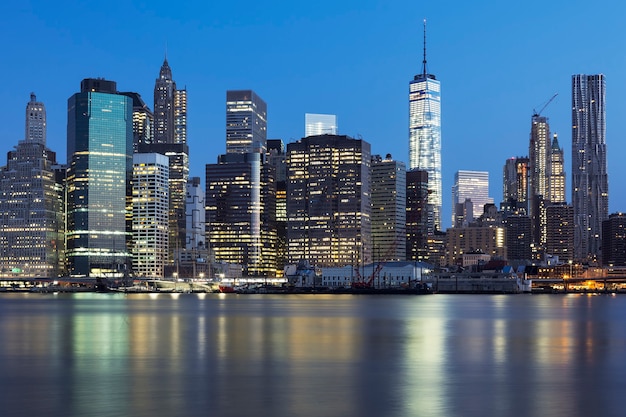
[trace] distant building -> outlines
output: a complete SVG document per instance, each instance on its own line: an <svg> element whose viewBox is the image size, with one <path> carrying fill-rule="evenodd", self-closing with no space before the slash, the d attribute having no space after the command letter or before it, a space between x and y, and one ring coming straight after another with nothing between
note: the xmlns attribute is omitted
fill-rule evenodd
<svg viewBox="0 0 626 417"><path fill-rule="evenodd" d="M253 90L229 90L226 94L226 153L247 153L260 152L265 153L267 149L267 104Z"/></svg>
<svg viewBox="0 0 626 417"><path fill-rule="evenodd" d="M260 153L251 153L237 154L233 153L220 156L217 164L206 164L206 216L207 238L216 262L244 265L243 276L275 276L277 267L276 258L277 234L276 229L276 195L275 174L273 168L263 160L264 155Z"/></svg>
<svg viewBox="0 0 626 417"><path fill-rule="evenodd" d="M154 115L138 93L130 92L119 93L130 97L133 101L133 150L135 153L139 152L139 146L148 145L154 143Z"/></svg>
<svg viewBox="0 0 626 417"><path fill-rule="evenodd" d="M128 273L131 265L131 228L127 221L130 216L130 194L132 175L133 134L132 117L132 98L117 93L115 82L102 79L86 79L81 82L81 91L68 99L67 159L69 164L67 178L67 260L70 277L121 277Z"/></svg>
<svg viewBox="0 0 626 417"><path fill-rule="evenodd" d="M480 251L485 254L489 255L493 259L507 259L506 246L506 231L503 226L491 227L485 227L469 226L469 227L448 228L446 235L447 259L447 265L456 265L462 263L462 255L466 253Z"/></svg>
<svg viewBox="0 0 626 417"><path fill-rule="evenodd" d="M156 278L164 278L166 265L168 261L169 207L169 158L160 154L147 154L135 153L133 157L132 215L133 255L133 272L136 276Z"/></svg>
<svg viewBox="0 0 626 417"><path fill-rule="evenodd" d="M199 177L194 177L189 179L186 187L186 223L185 234L186 232L185 246L180 253L180 268L178 272L179 276L193 278L198 278L202 273L204 277L209 271L210 258L206 235L206 206L205 191L201 186L201 181Z"/></svg>
<svg viewBox="0 0 626 417"><path fill-rule="evenodd" d="M276 217L277 239L276 257L277 265L277 271L283 271L286 265L287 259L287 234L286 230L287 222L287 183L286 160L286 150L283 141L279 139L269 139L267 142L268 146L267 163L273 167L275 173L276 195Z"/></svg>
<svg viewBox="0 0 626 417"><path fill-rule="evenodd" d="M428 171L429 188L430 192L428 197L430 206L429 210L433 213L433 224L430 229L442 230L441 217L442 204L441 145L441 100L440 83L433 74L427 73L426 48L426 29L424 23L424 52L422 72L416 75L409 85L409 170L417 169Z"/></svg>
<svg viewBox="0 0 626 417"><path fill-rule="evenodd" d="M183 144L187 144L187 93L186 89L178 90L176 84L172 77L172 72L166 57L160 69L159 76L155 81L154 96L154 143Z"/></svg>
<svg viewBox="0 0 626 417"><path fill-rule="evenodd" d="M609 196L606 151L605 94L605 78L604 75L572 75L572 204L574 208L574 218L575 230L574 245L575 255L577 259L593 262L599 260L602 240L602 222L608 218Z"/></svg>
<svg viewBox="0 0 626 417"><path fill-rule="evenodd" d="M462 204L469 198L473 205L473 218L476 219L482 214L484 205L488 203L493 203L493 199L489 195L489 173L485 171L478 171L460 170L455 173L455 180L452 189L452 199L453 205ZM455 222L455 217L453 214L453 225ZM474 219L467 219L470 222Z"/></svg>
<svg viewBox="0 0 626 417"><path fill-rule="evenodd" d="M304 137L328 134L332 135L336 135L338 130L337 123L337 119L336 115L328 114L315 114L305 113L305 133Z"/></svg>
<svg viewBox="0 0 626 417"><path fill-rule="evenodd" d="M608 219L603 222L602 243L602 266L626 266L626 214L622 213L615 213L610 215Z"/></svg>
<svg viewBox="0 0 626 417"><path fill-rule="evenodd" d="M528 191L529 161L529 157L513 157L506 160L503 170L503 201L501 205L501 209L506 212L515 213L522 215L528 215Z"/></svg>
<svg viewBox="0 0 626 417"><path fill-rule="evenodd" d="M378 154L371 157L371 196L372 208L371 212L372 256L375 261L404 261L406 257L406 168L404 162L396 161L388 154L384 160Z"/></svg>
<svg viewBox="0 0 626 417"><path fill-rule="evenodd" d="M315 266L324 267L363 264L371 261L372 252L371 231L370 160L371 156L369 143L346 136L322 135L303 138L298 141L287 145L287 170L288 174L287 193L287 211L288 263L295 264L304 259Z"/></svg>
<svg viewBox="0 0 626 417"><path fill-rule="evenodd" d="M554 134L551 146L551 159L550 166L549 189L549 199L550 203L555 203L560 204L566 202L565 190L566 186L566 174L564 170L564 154L563 150L559 145L557 135Z"/></svg>
<svg viewBox="0 0 626 417"><path fill-rule="evenodd" d="M406 175L406 260L413 261L427 261L429 258L429 237L433 235L434 231L429 229L429 225L435 224L428 219L433 212L429 212L428 195L428 172L423 170L409 170Z"/></svg>
<svg viewBox="0 0 626 417"><path fill-rule="evenodd" d="M61 197L63 193L63 185L55 182L56 153L46 147L46 112L45 105L37 100L32 92L26 107L26 120L25 139L19 141L17 146L7 154L7 165L0 168L0 263L2 267L0 276L51 278L59 276L64 270L63 259L64 242Z"/></svg>
<svg viewBox="0 0 626 417"><path fill-rule="evenodd" d="M503 223L506 230L506 237L507 259L512 262L517 261L524 261L531 260L531 242L531 224L530 217L525 215L513 214L505 217Z"/></svg>

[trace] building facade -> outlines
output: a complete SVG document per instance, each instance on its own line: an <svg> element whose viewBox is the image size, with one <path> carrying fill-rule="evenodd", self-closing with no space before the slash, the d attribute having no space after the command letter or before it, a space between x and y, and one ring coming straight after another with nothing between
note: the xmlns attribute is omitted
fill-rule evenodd
<svg viewBox="0 0 626 417"><path fill-rule="evenodd" d="M62 274L64 270L63 259L64 242L63 231L63 221L59 214L63 212L60 198L63 191L63 184L56 184L54 167L56 163L56 154L46 147L46 112L45 105L37 100L33 92L26 107L25 139L20 141L13 151L8 152L6 165L0 168L0 263L2 267L0 277L21 277L54 278Z"/></svg>
<svg viewBox="0 0 626 417"><path fill-rule="evenodd" d="M395 261L404 261L406 257L406 225L407 221L406 198L406 165L402 162L393 160L389 154L383 159L378 155L372 156L371 163L371 224L373 259L378 262Z"/></svg>
<svg viewBox="0 0 626 417"><path fill-rule="evenodd" d="M577 259L588 261L593 263L599 259L602 240L602 222L608 218L608 179L606 153L605 89L606 89L605 75L580 75L572 75L572 204L574 208L574 217L575 233L574 237L575 255Z"/></svg>
<svg viewBox="0 0 626 417"><path fill-rule="evenodd" d="M133 274L140 277L165 278L165 268L168 262L169 234L169 158L160 154L148 154L134 153L133 158L132 216L133 254Z"/></svg>
<svg viewBox="0 0 626 417"><path fill-rule="evenodd" d="M460 170L455 173L454 184L452 188L452 198L453 206L465 203L466 200L471 200L473 207L473 218L475 219L481 216L483 212L484 204L493 203L493 199L489 195L489 173L485 171L476 171ZM452 223L455 224L455 217L453 213ZM473 219L466 219L470 222Z"/></svg>
<svg viewBox="0 0 626 417"><path fill-rule="evenodd" d="M564 168L564 154L563 150L559 145L557 134L554 134L552 141L551 148L550 168L549 187L548 186L549 191L548 198L550 202L560 204L566 202L566 174Z"/></svg>
<svg viewBox="0 0 626 417"><path fill-rule="evenodd" d="M506 160L503 170L503 195L502 210L506 212L515 213L522 215L528 215L528 189L529 167L529 157L513 157Z"/></svg>
<svg viewBox="0 0 626 417"><path fill-rule="evenodd" d="M409 169L416 169L428 171L429 187L429 203L433 216L433 229L442 230L441 218L442 202L441 129L441 100L440 83L433 74L427 73L426 58L426 39L424 26L424 53L422 73L415 76L409 85Z"/></svg>
<svg viewBox="0 0 626 417"><path fill-rule="evenodd" d="M247 153L260 152L265 153L267 149L267 106L264 100L252 90L229 90L226 94L226 153Z"/></svg>
<svg viewBox="0 0 626 417"><path fill-rule="evenodd" d="M180 261L180 267L177 272L180 276L193 278L208 276L210 262L209 249L206 237L206 206L205 191L201 186L201 181L199 177L194 177L189 179L186 188L186 239L185 246L179 257Z"/></svg>
<svg viewBox="0 0 626 417"><path fill-rule="evenodd" d="M603 222L602 247L602 265L610 267L619 266L623 267L626 266L626 214L622 213L613 213Z"/></svg>
<svg viewBox="0 0 626 417"><path fill-rule="evenodd" d="M330 114L317 114L305 113L305 133L304 137L328 134L332 135L336 135L338 130L337 121L337 116Z"/></svg>
<svg viewBox="0 0 626 417"><path fill-rule="evenodd" d="M552 256L558 256L559 262L563 263L567 263L574 260L574 216L573 207L564 203L552 203L546 207L546 234L545 253Z"/></svg>
<svg viewBox="0 0 626 417"><path fill-rule="evenodd" d="M406 261L425 261L429 260L429 237L433 236L434 232L428 228L434 223L429 222L428 185L428 172L421 170L409 170L406 174L406 239Z"/></svg>
<svg viewBox="0 0 626 417"><path fill-rule="evenodd" d="M371 262L372 251L371 238L371 220L370 169L371 152L369 143L346 136L322 135L307 137L287 145L287 214L288 264L296 264L302 261L308 261L313 265L323 267L333 266L356 265Z"/></svg>
<svg viewBox="0 0 626 417"><path fill-rule="evenodd" d="M77 277L120 277L128 274L131 264L131 231L127 221L130 217L130 194L132 174L132 149L133 143L132 98L117 93L115 82L102 79L86 79L81 82L81 91L68 99L68 121L67 144L68 160L67 189L67 258L69 275Z"/></svg>

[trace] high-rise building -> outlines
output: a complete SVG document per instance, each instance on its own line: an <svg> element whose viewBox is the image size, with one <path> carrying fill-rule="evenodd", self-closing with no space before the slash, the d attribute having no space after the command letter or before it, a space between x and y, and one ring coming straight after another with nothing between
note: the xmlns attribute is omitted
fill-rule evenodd
<svg viewBox="0 0 626 417"><path fill-rule="evenodd" d="M67 229L67 261L70 276L83 277L106 277L123 276L129 271L131 258L130 249L131 228L127 221L130 217L130 194L132 175L133 132L132 119L132 98L117 93L115 82L102 79L86 79L81 82L81 91L68 99L67 150L68 154Z"/></svg>
<svg viewBox="0 0 626 417"><path fill-rule="evenodd" d="M565 203L566 201L565 193L566 179L566 174L564 168L564 153L558 142L557 134L554 134L551 146L550 173L549 182L549 201L552 203Z"/></svg>
<svg viewBox="0 0 626 417"><path fill-rule="evenodd" d="M253 90L228 90L226 96L226 153L245 153L260 152L264 153L267 149L267 105Z"/></svg>
<svg viewBox="0 0 626 417"><path fill-rule="evenodd" d="M506 217L503 222L506 232L506 237L507 259L510 261L527 261L531 259L531 224L529 216L518 214L511 214Z"/></svg>
<svg viewBox="0 0 626 417"><path fill-rule="evenodd" d="M63 271L62 258L64 240L62 235L63 223L59 215L64 210L60 204L58 185L55 181L54 165L56 164L56 154L46 147L46 109L42 102L38 101L32 92L26 107L25 139L18 142L17 148L7 153L7 165L0 168L0 262L2 266L1 276L32 277L57 277Z"/></svg>
<svg viewBox="0 0 626 417"><path fill-rule="evenodd" d="M206 216L207 238L216 262L242 265L245 276L276 276L276 240L275 177L272 166L263 161L265 155L260 153L232 153L219 156L218 164L206 164Z"/></svg>
<svg viewBox="0 0 626 417"><path fill-rule="evenodd" d="M603 221L602 244L602 266L626 266L626 214L622 213L612 213L607 220Z"/></svg>
<svg viewBox="0 0 626 417"><path fill-rule="evenodd" d="M372 260L371 231L370 161L371 157L370 144L365 141L351 138L347 136L323 135L303 138L298 141L287 145L287 171L288 175L287 190L287 212L288 262L294 264L304 260L314 265L322 267L368 264Z"/></svg>
<svg viewBox="0 0 626 417"><path fill-rule="evenodd" d="M186 188L186 245L180 257L180 268L177 272L183 276L195 278L202 274L206 274L209 270L209 265L210 261L206 236L206 205L205 192L201 186L201 181L199 177L194 177L189 179Z"/></svg>
<svg viewBox="0 0 626 417"><path fill-rule="evenodd" d="M559 262L566 263L574 260L574 256L573 252L574 248L574 221L573 207L564 203L552 203L545 208L546 212L546 232L545 253L554 256L558 256Z"/></svg>
<svg viewBox="0 0 626 417"><path fill-rule="evenodd" d="M428 231L429 224L428 199L428 175L427 171L419 170L409 170L406 174L406 208L407 212L406 217L406 260L419 261L425 261L429 260L429 236L434 235Z"/></svg>
<svg viewBox="0 0 626 417"><path fill-rule="evenodd" d="M485 171L476 171L460 170L455 173L455 181L452 190L452 201L453 205L462 204L468 199L472 200L473 210L473 214L474 220L482 215L484 205L488 203L493 203L493 198L489 197L489 173ZM453 214L453 225L455 221ZM467 220L471 222L472 218Z"/></svg>
<svg viewBox="0 0 626 417"><path fill-rule="evenodd" d="M337 119L336 115L328 114L315 114L305 113L305 133L304 137L327 134L336 135L338 130L337 123Z"/></svg>
<svg viewBox="0 0 626 417"><path fill-rule="evenodd" d="M180 257L185 248L186 230L185 205L186 187L189 176L189 150L187 142L187 89L177 89L167 58L166 57L160 69L159 76L155 81L154 96L154 137L151 143L139 144L138 151L142 153L157 153L165 155L169 158L170 217L169 232L169 246L168 265L166 269L166 274L171 274L179 269Z"/></svg>
<svg viewBox="0 0 626 417"><path fill-rule="evenodd" d="M506 160L503 170L503 196L502 209L507 212L518 213L522 215L528 214L528 179L529 157L513 157Z"/></svg>
<svg viewBox="0 0 626 417"><path fill-rule="evenodd" d="M574 208L574 221L575 229L574 248L576 258L593 262L598 261L602 240L602 222L608 218L608 181L605 137L606 133L605 120L605 78L604 75L572 75L572 204Z"/></svg>
<svg viewBox="0 0 626 417"><path fill-rule="evenodd" d="M372 255L375 262L396 261L402 261L406 259L406 212L406 165L402 162L393 160L389 153L384 160L380 155L373 155L371 161L371 202L372 206L371 213Z"/></svg>
<svg viewBox="0 0 626 417"><path fill-rule="evenodd" d="M273 167L275 173L276 195L276 220L277 238L276 259L278 272L283 271L287 261L287 237L286 233L287 219L287 187L286 156L285 145L281 139L269 139L267 142L268 146L267 163Z"/></svg>
<svg viewBox="0 0 626 417"><path fill-rule="evenodd" d="M159 278L165 278L165 269L168 261L169 205L169 157L156 153L148 154L134 153L133 158L132 213L133 257L133 273L137 276Z"/></svg>
<svg viewBox="0 0 626 417"><path fill-rule="evenodd" d="M545 246L546 240L546 219L545 208L549 200L550 169L551 155L550 128L547 118L536 113L532 115L529 151L529 195L530 203L529 207L531 220L532 234L533 243L541 247Z"/></svg>
<svg viewBox="0 0 626 417"><path fill-rule="evenodd" d="M427 73L426 58L426 33L424 24L424 49L422 73L415 76L409 85L409 169L416 169L428 171L429 187L429 203L433 215L434 229L442 230L441 220L442 200L441 151L441 106L440 83L433 74Z"/></svg>
<svg viewBox="0 0 626 417"><path fill-rule="evenodd" d="M121 94L128 96L133 100L133 150L135 153L139 151L140 146L152 144L154 141L154 115L138 93L132 92L122 92Z"/></svg>

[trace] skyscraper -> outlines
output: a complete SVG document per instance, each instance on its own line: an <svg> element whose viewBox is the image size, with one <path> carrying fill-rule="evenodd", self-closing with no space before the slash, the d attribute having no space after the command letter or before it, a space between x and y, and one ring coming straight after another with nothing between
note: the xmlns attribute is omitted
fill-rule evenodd
<svg viewBox="0 0 626 417"><path fill-rule="evenodd" d="M373 258L375 262L394 261L402 261L406 259L406 225L407 221L406 200L406 165L402 162L396 161L388 154L383 160L380 155L372 155L371 170L371 201L372 205L371 220Z"/></svg>
<svg viewBox="0 0 626 417"><path fill-rule="evenodd" d="M406 174L406 208L407 212L406 217L406 260L413 261L425 261L429 260L429 237L435 234L428 230L429 225L428 200L428 172L421 170L409 170Z"/></svg>
<svg viewBox="0 0 626 417"><path fill-rule="evenodd" d="M531 220L532 235L533 243L544 246L546 242L546 222L547 222L545 210L546 205L549 200L549 188L551 153L550 130L548 118L535 113L532 117L529 150L529 193L530 203L529 208Z"/></svg>
<svg viewBox="0 0 626 417"><path fill-rule="evenodd" d="M557 134L554 134L551 146L550 168L549 185L549 199L551 203L565 203L566 201L565 193L566 181L566 174L564 170L564 153L558 142Z"/></svg>
<svg viewBox="0 0 626 417"><path fill-rule="evenodd" d="M180 260L180 253L185 247L186 232L185 207L185 191L189 175L189 151L187 143L187 89L177 89L176 84L172 77L172 72L166 57L155 82L154 95L154 139L151 143L139 146L138 151L142 153L159 153L169 157L170 223L168 273L173 272Z"/></svg>
<svg viewBox="0 0 626 417"><path fill-rule="evenodd" d="M409 86L409 168L428 171L429 187L429 204L432 208L434 227L441 231L442 192L441 165L441 136L440 83L433 74L427 74L426 57L426 26L424 21L424 49L422 73L415 76Z"/></svg>
<svg viewBox="0 0 626 417"><path fill-rule="evenodd" d="M7 165L0 168L0 263L2 267L1 276L34 277L57 277L63 270L61 263L63 248L63 222L59 215L62 211L59 196L59 190L55 181L54 163L56 165L56 154L46 147L46 109L42 102L37 101L35 94L31 93L30 100L26 107L25 139L20 141L15 149L7 153Z"/></svg>
<svg viewBox="0 0 626 417"><path fill-rule="evenodd" d="M503 210L507 212L512 212L524 215L528 214L528 176L529 158L525 157L513 157L506 160L503 170Z"/></svg>
<svg viewBox="0 0 626 417"><path fill-rule="evenodd" d="M483 213L483 206L488 203L493 203L493 199L489 195L489 173L485 171L476 171L460 170L455 173L455 181L452 190L452 199L453 205L460 204L464 204L467 199L471 200L473 207L473 215L474 219L480 217ZM469 223L473 219L467 219ZM453 224L455 220L453 217Z"/></svg>
<svg viewBox="0 0 626 417"><path fill-rule="evenodd" d="M357 140L346 136L322 135L306 137L287 145L287 170L288 174L287 189L287 212L288 262L294 264L304 260L314 265L323 267L352 265L356 266L371 262L371 221L370 170L371 157L370 144L362 140Z"/></svg>
<svg viewBox="0 0 626 417"><path fill-rule="evenodd" d="M328 134L337 135L337 119L336 115L328 114L315 114L305 113L305 133L304 137L318 135Z"/></svg>
<svg viewBox="0 0 626 417"><path fill-rule="evenodd" d="M261 152L265 153L267 149L267 105L253 90L228 90L226 96L226 153L242 153Z"/></svg>
<svg viewBox="0 0 626 417"><path fill-rule="evenodd" d="M70 276L104 277L123 276L130 267L130 245L131 231L126 222L130 215L130 190L132 175L132 149L133 143L132 98L117 93L115 82L102 79L86 79L81 82L81 91L68 99L67 150L68 154L67 229L67 259Z"/></svg>
<svg viewBox="0 0 626 417"><path fill-rule="evenodd" d="M152 144L154 140L154 115L138 93L132 92L122 92L121 94L128 96L133 100L133 152L139 152L139 146Z"/></svg>
<svg viewBox="0 0 626 417"><path fill-rule="evenodd" d="M157 153L148 154L134 153L133 158L132 216L133 249L133 271L135 275L144 277L165 278L165 267L168 261L169 203L169 161L167 157Z"/></svg>
<svg viewBox="0 0 626 417"><path fill-rule="evenodd" d="M574 250L576 258L593 262L599 259L602 240L602 222L608 218L608 182L605 135L605 78L604 75L572 75L572 204L574 208L574 223L575 227Z"/></svg>

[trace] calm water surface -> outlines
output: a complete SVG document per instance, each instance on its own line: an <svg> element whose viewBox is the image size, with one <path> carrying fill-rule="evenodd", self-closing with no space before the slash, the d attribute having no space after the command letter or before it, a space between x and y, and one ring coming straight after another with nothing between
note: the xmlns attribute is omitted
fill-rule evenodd
<svg viewBox="0 0 626 417"><path fill-rule="evenodd" d="M274 295L194 294L172 295L74 294L0 294L0 416L312 416L624 416L626 385L626 296L536 295L438 295L426 296Z"/></svg>

